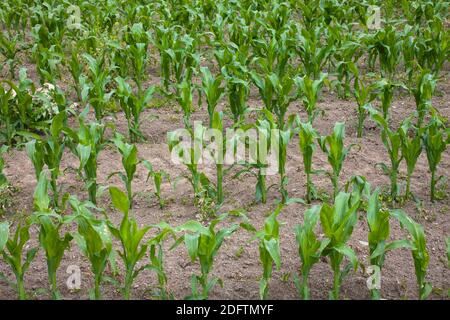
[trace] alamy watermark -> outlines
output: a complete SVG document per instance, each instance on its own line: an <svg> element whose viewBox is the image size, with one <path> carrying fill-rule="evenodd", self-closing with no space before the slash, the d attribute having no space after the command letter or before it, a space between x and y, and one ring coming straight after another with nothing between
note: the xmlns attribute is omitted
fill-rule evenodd
<svg viewBox="0 0 450 320"><path fill-rule="evenodd" d="M290 135L290 131L283 131L276 129L269 129L253 128L245 130L241 129L226 128L225 133L217 129L204 127L201 122L195 122L193 130L184 129L182 128L168 133L168 137L171 154L171 162L177 165L181 164L190 165L229 165L246 163L247 164L258 164L265 168L265 175L273 175L278 173L280 148L285 148L282 136Z"/></svg>

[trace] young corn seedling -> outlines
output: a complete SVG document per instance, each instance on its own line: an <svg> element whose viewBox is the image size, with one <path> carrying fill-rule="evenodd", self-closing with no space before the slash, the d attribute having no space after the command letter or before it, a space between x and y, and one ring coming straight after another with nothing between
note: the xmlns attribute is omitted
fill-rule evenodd
<svg viewBox="0 0 450 320"><path fill-rule="evenodd" d="M71 73L73 80L73 86L77 95L77 97L78 101L82 101L82 92L83 88L82 86L83 68L79 58L79 49L77 45L74 45L71 49L71 53L70 60L67 61L68 68L70 73Z"/></svg>
<svg viewBox="0 0 450 320"><path fill-rule="evenodd" d="M234 77L229 77L226 79L227 83L227 89L229 106L233 116L233 120L235 125L243 121L245 113L248 108L247 103L248 96L250 91L248 82L240 78Z"/></svg>
<svg viewBox="0 0 450 320"><path fill-rule="evenodd" d="M267 203L267 193L269 188L266 184L266 177L268 165L268 159L271 148L271 123L265 119L258 119L254 125L244 126L240 127L243 136L236 135L239 138L234 141L227 141L227 143L232 142L227 147L231 149L236 150L234 142L244 143L249 150L250 156L253 161L239 161L238 164L244 166L244 169L240 170L234 177L235 179L244 173L249 173L254 176L257 180L255 188L255 198L256 202ZM253 129L256 128L258 135L258 137L246 133ZM258 171L255 174L254 170ZM238 129L236 133L240 132Z"/></svg>
<svg viewBox="0 0 450 320"><path fill-rule="evenodd" d="M15 233L10 238L10 227L9 222L5 221L0 223L0 255L9 266L15 275L16 281L15 286L19 300L26 300L27 296L24 284L24 276L28 269L31 263L34 259L39 248L38 247L30 248L25 252L25 249L28 248L28 242L30 238L29 230L30 226L29 224L23 225L19 224L16 229ZM6 278L0 271L0 277L6 279ZM25 259L23 260L24 252L25 254Z"/></svg>
<svg viewBox="0 0 450 320"><path fill-rule="evenodd" d="M354 81L354 87L353 94L355 98L357 103L358 123L357 130L357 134L358 138L362 138L364 125L365 120L367 116L367 112L366 107L371 106L371 102L376 98L376 95L373 90L374 90L373 85L366 85L363 80L358 77L356 77Z"/></svg>
<svg viewBox="0 0 450 320"><path fill-rule="evenodd" d="M165 179L170 183L170 175L166 172L162 170L156 171L153 167L151 163L146 160L141 161L148 171L147 180L148 181L150 177L152 177L154 185L155 191L154 189L154 194L156 197L158 201L160 209L163 209L166 203L166 202L163 198L161 192L161 186L164 178Z"/></svg>
<svg viewBox="0 0 450 320"><path fill-rule="evenodd" d="M357 65L358 60L364 51L360 50L361 44L354 40L356 39L349 38L341 43L336 51L333 55L336 62L335 68L337 73L337 81L335 81L337 89L338 96L341 98L346 99L350 97L351 93L350 84L352 79L352 75L358 72ZM338 34L338 38L342 36L341 34Z"/></svg>
<svg viewBox="0 0 450 320"><path fill-rule="evenodd" d="M129 214L130 204L127 195L119 189L115 187L110 187L109 191L112 201L114 207L123 213L123 217L119 227L114 226L110 221L107 222L110 232L121 244L122 250L119 254L125 266L125 277L122 290L124 298L128 301L130 299L132 286L134 280L145 267L136 268L138 262L143 259L149 245L141 243L143 238L150 228L149 226L139 229L136 220L129 218Z"/></svg>
<svg viewBox="0 0 450 320"><path fill-rule="evenodd" d="M402 41L400 40L400 36L395 28L391 25L388 25L384 28L380 29L374 34L368 36L369 65L373 71L375 61L378 57L382 76L392 80L394 76L401 57Z"/></svg>
<svg viewBox="0 0 450 320"><path fill-rule="evenodd" d="M221 205L224 201L223 186L223 175L224 173L223 166L225 150L225 142L223 138L221 142L219 139L214 140L215 144L217 144L217 150L213 150L215 151L210 153L213 158L216 166L216 185L217 205ZM223 135L223 112L214 112L211 124L211 128L215 130Z"/></svg>
<svg viewBox="0 0 450 320"><path fill-rule="evenodd" d="M15 79L16 77L15 71L17 65L19 61L17 58L17 54L25 48L21 44L21 40L19 35L12 36L2 32L0 34L0 54L6 58L6 63L8 66L11 79Z"/></svg>
<svg viewBox="0 0 450 320"><path fill-rule="evenodd" d="M390 226L389 219L392 211L383 208L379 198L380 191L377 188L369 197L367 211L367 221L369 228L368 238L370 258L370 266L377 266L381 270L384 264L386 253L391 250L399 248L410 248L408 240L396 240L388 243L390 232ZM381 294L379 289L375 288L371 290L371 298L377 300L381 299Z"/></svg>
<svg viewBox="0 0 450 320"><path fill-rule="evenodd" d="M407 169L407 176L405 198L409 197L411 193L410 188L411 177L413 173L418 159L422 151L421 130L414 128L411 122L411 117L407 117L402 123L398 131L400 133L401 149L402 155L406 161ZM411 135L411 130L413 132Z"/></svg>
<svg viewBox="0 0 450 320"><path fill-rule="evenodd" d="M153 295L162 300L173 300L174 298L172 294L167 291L167 276L164 269L163 262L163 256L164 252L161 244L151 244L149 250L150 258L150 262L149 268L155 271L157 275L158 281L158 291Z"/></svg>
<svg viewBox="0 0 450 320"><path fill-rule="evenodd" d="M122 165L125 170L125 174L121 172L115 172L109 175L109 177L118 174L124 183L127 191L128 198L128 202L131 209L132 207L133 196L132 189L132 180L133 180L137 165L139 162L137 154L138 152L137 148L134 144L132 145L124 142L124 138L120 133L116 133L113 141L122 156Z"/></svg>
<svg viewBox="0 0 450 320"><path fill-rule="evenodd" d="M335 300L339 299L341 285L345 277L352 268L356 271L358 264L358 259L354 251L346 244L350 238L358 219L358 215L357 211L360 205L360 200L357 194L354 195L349 193L340 192L335 198L334 205L324 204L320 211L320 219L323 231L325 235L330 241L327 246L323 251L323 256L329 256L331 265L333 272L333 289L330 293L330 299ZM341 270L341 265L345 256L349 259L350 263Z"/></svg>
<svg viewBox="0 0 450 320"><path fill-rule="evenodd" d="M260 261L263 267L263 274L259 284L260 299L266 300L268 298L269 288L269 284L272 277L273 265L275 264L278 271L281 267L281 260L279 242L279 228L280 224L277 218L281 211L284 205L279 204L273 213L265 219L265 223L262 230L257 231L253 228L248 228L255 233L252 239L254 240L259 239L259 247Z"/></svg>
<svg viewBox="0 0 450 320"><path fill-rule="evenodd" d="M40 84L49 83L56 83L61 75L60 65L62 64L63 56L60 49L57 46L53 45L49 47L45 47L40 44L36 44L32 49L33 53L33 58L36 65L36 69L40 79Z"/></svg>
<svg viewBox="0 0 450 320"><path fill-rule="evenodd" d="M384 163L376 164L381 167L384 172L390 176L391 184L390 188L391 192L391 200L395 201L399 195L398 184L397 185L399 167L403 157L401 153L401 134L397 131L393 131L391 130L387 121L379 112L374 109L369 107L367 109L373 121L374 121L380 126L381 130L381 137L383 144L388 152L391 164L390 168Z"/></svg>
<svg viewBox="0 0 450 320"><path fill-rule="evenodd" d="M143 43L135 43L137 44L127 46L127 53L130 59L133 70L133 79L136 84L138 91L138 95L141 95L142 91L142 85L144 80L147 63L147 44Z"/></svg>
<svg viewBox="0 0 450 320"><path fill-rule="evenodd" d="M381 106L383 117L384 119L389 120L389 110L392 104L392 103L394 96L395 90L399 89L397 88L402 88L406 89L406 87L402 84L398 82L396 82L390 81L386 79L379 80L376 84L377 89L380 90L380 94Z"/></svg>
<svg viewBox="0 0 450 320"><path fill-rule="evenodd" d="M332 168L332 173L329 173L333 186L333 194L335 198L338 194L339 188L339 178L342 166L348 154L351 149L356 144L352 144L348 147L344 147L345 129L344 123L339 122L335 124L334 129L332 134L327 136L322 136L318 138L318 142L320 147L326 155L327 153L328 161Z"/></svg>
<svg viewBox="0 0 450 320"><path fill-rule="evenodd" d="M321 91L323 86L327 81L328 74L322 72L319 79L315 80L312 79L307 75L301 78L297 78L296 81L299 91L299 95L303 104L304 108L308 115L308 122L313 123L316 117L320 111L316 107L317 102Z"/></svg>
<svg viewBox="0 0 450 320"><path fill-rule="evenodd" d="M433 96L437 83L437 79L427 70L423 70L417 79L417 83L416 88L411 89L415 99L416 108L417 114L418 112L417 128L420 129L422 128L424 119L428 112L431 108L431 100Z"/></svg>
<svg viewBox="0 0 450 320"><path fill-rule="evenodd" d="M152 293L152 297L154 297L163 300L173 300L174 298L173 294L168 291L167 284L168 281L166 272L164 268L164 257L163 242L167 236L171 235L176 239L175 233L173 228L163 222L158 224L154 226L161 230L157 235L148 242L150 249L149 248L150 263L148 266L148 268L156 273L158 281L158 285L157 290Z"/></svg>
<svg viewBox="0 0 450 320"><path fill-rule="evenodd" d="M67 127L63 129L70 139L69 146L72 152L79 159L79 164L78 173L84 182L89 195L89 199L93 204L97 204L97 192L98 188L97 179L97 170L98 156L105 146L104 137L106 125L94 121L86 124L83 116L79 116L79 128L76 132Z"/></svg>
<svg viewBox="0 0 450 320"><path fill-rule="evenodd" d="M413 220L401 210L396 210L390 214L399 221L402 227L406 228L411 237L409 244L411 248L412 257L413 257L416 276L419 292L419 299L422 300L426 299L432 291L432 287L430 283L426 281L426 274L429 263L429 255L426 246L426 242L424 230L422 226Z"/></svg>
<svg viewBox="0 0 450 320"><path fill-rule="evenodd" d="M70 243L73 238L69 232L65 233L64 236L60 236L60 231L65 222L64 218L49 208L50 201L47 190L48 186L48 181L44 170L40 175L38 183L34 195L34 205L36 212L30 217L30 221L32 224L36 224L40 227L39 238L40 245L44 250L46 257L47 263L48 279L52 296L52 299L57 300L62 299L57 287L56 274L65 252L69 248Z"/></svg>
<svg viewBox="0 0 450 320"><path fill-rule="evenodd" d="M190 118L193 111L194 110L193 105L193 91L191 82L187 80L183 80L177 87L179 93L177 96L177 100L182 109L183 113L183 122L186 129L192 131L192 127L190 122Z"/></svg>
<svg viewBox="0 0 450 320"><path fill-rule="evenodd" d="M218 283L223 286L221 279L217 278L210 279L209 274L213 268L214 259L222 245L225 238L231 236L240 226L236 224L216 230L216 226L227 218L229 214L224 214L211 221L208 227L203 226L202 224L196 221L189 221L175 229L176 232L184 232L184 235L180 237L172 248L177 247L183 240L192 262L199 261L201 271L201 275L192 275L191 279L192 293L187 299L202 300L206 300L216 284ZM201 292L199 289L200 284Z"/></svg>
<svg viewBox="0 0 450 320"><path fill-rule="evenodd" d="M73 209L77 212L74 217L77 224L77 228L78 232L73 234L75 240L82 253L87 257L91 264L91 270L94 275L94 288L90 294L91 298L97 300L101 299L101 291L100 287L103 281L103 277L112 249L112 244L110 234L106 222L103 220L99 220L95 219L89 209L90 205L81 203L75 198L71 198L69 201Z"/></svg>
<svg viewBox="0 0 450 320"><path fill-rule="evenodd" d="M422 137L425 150L427 156L429 169L431 173L431 178L430 187L431 191L430 195L431 201L435 201L437 199L436 192L436 185L441 178L436 179L437 168L441 160L443 152L444 152L448 144L450 144L450 129L445 127L444 123L437 114L434 114L430 122L426 127L424 133Z"/></svg>
<svg viewBox="0 0 450 320"><path fill-rule="evenodd" d="M198 165L200 160L201 154L200 148L203 143L203 139L206 128L200 125L195 127L195 132L187 131L189 135L190 139L194 139L193 145L189 142L188 146L185 145L186 142L180 140L181 137L174 131L168 133L168 140L169 150L174 158L178 158L187 168L191 176L187 176L188 181L192 184L196 204L201 199L205 197L212 199L215 195L211 187L209 180L203 172L199 171Z"/></svg>
<svg viewBox="0 0 450 320"><path fill-rule="evenodd" d="M333 44L329 43L325 44L321 43L321 38L324 31L324 27L313 27L312 29L302 28L297 34L298 47L297 45L296 50L306 74L313 79L318 79L322 70L329 60L334 48Z"/></svg>
<svg viewBox="0 0 450 320"><path fill-rule="evenodd" d="M299 123L299 148L303 158L304 168L306 176L306 195L305 197L308 204L316 197L316 191L313 183L310 176L314 173L312 166L312 159L314 152L316 148L315 141L318 137L317 133L310 122L306 123Z"/></svg>
<svg viewBox="0 0 450 320"><path fill-rule="evenodd" d="M276 154L278 166L278 173L280 178L279 189L282 198L280 203L286 204L296 202L303 202L303 199L293 198L289 198L288 192L286 188L289 180L286 174L287 151L288 145L290 141L293 137L296 132L296 128L294 126L296 118L293 114L289 118L286 125L282 124L285 129L279 130L273 130L270 137L271 139L270 147L271 151ZM266 110L263 110L265 118L270 125L270 129L278 129L280 128L274 119L273 114Z"/></svg>
<svg viewBox="0 0 450 320"><path fill-rule="evenodd" d="M6 97L8 100L3 100L1 112L5 122L9 121L9 129L7 133L8 140L12 142L12 138L16 135L15 129L22 130L27 130L35 125L33 114L33 97L37 91L32 80L27 77L27 68L21 68L19 71L19 82L16 84L9 80L3 80L2 83L6 83L9 87L11 97Z"/></svg>
<svg viewBox="0 0 450 320"><path fill-rule="evenodd" d="M58 208L59 200L59 189L57 181L60 174L60 165L63 153L65 148L66 140L62 133L66 116L65 112L61 112L54 117L49 128L46 136L42 137L36 134L28 133L22 135L33 138L33 139L26 144L26 150L35 170L36 178L38 180L45 164L48 168L51 175L51 179L50 183L53 194L53 205Z"/></svg>
<svg viewBox="0 0 450 320"><path fill-rule="evenodd" d="M142 113L145 109L151 99L152 99L155 89L154 85L150 87L144 91L139 91L137 95L133 93L131 86L124 79L120 77L116 77L115 80L118 86L115 94L119 97L120 106L124 113L127 120L128 126L128 130L130 142L136 142L140 138L144 138L142 133L140 130L140 117Z"/></svg>
<svg viewBox="0 0 450 320"><path fill-rule="evenodd" d="M171 26L168 28L165 26L157 26L155 29L155 39L154 43L160 54L161 64L161 72L165 91L167 95L171 96L170 89L171 85L175 84L179 84L184 81L191 81L194 70L196 70L200 62L200 56L197 51L198 39L193 38L187 34L181 35L178 30L179 26ZM179 96L176 87L175 92L176 96Z"/></svg>
<svg viewBox="0 0 450 320"><path fill-rule="evenodd" d="M11 101L14 97L13 96L14 89L10 88L9 90L5 90L4 86L0 86L0 119L4 126L0 132L0 135L3 136L3 140L6 144L10 146L13 144L14 138L16 135L16 126L17 128L16 120L17 116L14 112L10 105Z"/></svg>
<svg viewBox="0 0 450 320"><path fill-rule="evenodd" d="M295 283L300 295L303 300L310 300L310 292L308 284L308 279L311 269L319 260L324 249L328 246L330 239L326 238L319 240L317 239L315 231L320 216L319 214L321 209L320 206L314 206L304 212L304 221L303 225L297 225L295 231L298 248L298 252L301 260L301 283L297 277L295 277Z"/></svg>
<svg viewBox="0 0 450 320"><path fill-rule="evenodd" d="M93 57L86 52L83 56L87 62L89 72L88 76L89 82L88 101L94 110L95 116L97 121L101 121L103 118L106 111L106 107L114 91L106 92L108 84L110 83L109 71L105 64L105 57L104 55L98 58Z"/></svg>
<svg viewBox="0 0 450 320"><path fill-rule="evenodd" d="M7 152L8 148L6 145L2 145L4 146L0 147L0 188L9 183L8 182L8 181L4 172L3 173L5 163L3 158L3 154Z"/></svg>
<svg viewBox="0 0 450 320"><path fill-rule="evenodd" d="M251 73L251 75L255 84L258 88L266 109L277 117L277 125L280 130L285 130L285 115L290 104L297 99L298 95L296 94L291 94L291 92L294 88L294 85L299 81L294 81L291 76L287 74L280 78L276 73L268 73L262 78L255 73Z"/></svg>
<svg viewBox="0 0 450 320"><path fill-rule="evenodd" d="M202 74L202 85L201 89L206 98L207 106L207 110L209 115L210 121L210 128L212 124L213 115L220 99L224 96L225 88L221 86L222 82L223 76L220 75L216 77L212 75L210 70L206 67L201 67L200 70Z"/></svg>

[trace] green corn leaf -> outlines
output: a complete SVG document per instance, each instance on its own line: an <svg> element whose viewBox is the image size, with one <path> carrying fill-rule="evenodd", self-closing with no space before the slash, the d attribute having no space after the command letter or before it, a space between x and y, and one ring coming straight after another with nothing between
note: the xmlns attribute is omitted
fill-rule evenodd
<svg viewBox="0 0 450 320"><path fill-rule="evenodd" d="M0 252L3 251L4 248L9 238L9 223L6 221L0 223Z"/></svg>
<svg viewBox="0 0 450 320"><path fill-rule="evenodd" d="M109 190L110 195L114 206L127 216L129 210L129 206L130 207L128 198L124 192L122 192L119 188L115 187L110 187Z"/></svg>

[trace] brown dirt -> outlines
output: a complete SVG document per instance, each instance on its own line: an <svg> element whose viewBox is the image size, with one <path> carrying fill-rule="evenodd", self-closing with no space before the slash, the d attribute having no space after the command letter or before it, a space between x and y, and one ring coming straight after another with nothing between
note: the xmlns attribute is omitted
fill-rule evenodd
<svg viewBox="0 0 450 320"><path fill-rule="evenodd" d="M356 138L356 105L354 101L340 101L334 93L326 92L320 104L326 115L317 119L315 127L322 134L329 134L336 120L346 123L346 144L357 143L362 149L355 149L345 161L340 180L341 184L353 175L364 175L373 186L387 186L390 179L374 167L376 163L389 160L379 136L379 130L371 121L367 120L363 139ZM446 299L450 283L450 271L447 267L444 238L450 235L449 197L436 203L429 203L429 175L426 157L422 152L413 176L412 190L423 202L423 210L418 210L414 202L410 201L404 205L404 210L424 226L430 255L430 264L427 278L434 287L431 299ZM256 242L249 242L250 236L246 231L240 230L225 241L215 260L213 275L221 277L224 282L224 288L216 287L209 298L215 299L258 299L259 286L258 282L262 271ZM197 210L192 203L192 191L189 184L184 180L179 183L175 191L171 192L167 182L163 188L163 196L169 199L167 207L160 211L153 194L152 182L146 182L147 171L141 164L138 168L133 185L136 196L133 214L141 226L165 220L172 225L178 225L190 219L196 219ZM170 160L166 139L166 132L182 127L181 115L169 104L158 109L147 110L143 117L142 130L149 141L138 144L139 156L150 161L155 168L167 171L173 178L185 172L183 167L173 165ZM281 231L282 269L274 273L270 288L270 299L297 299L298 295L292 280L300 265L293 229L295 225L301 223L306 205L293 204L284 208L280 218L283 223ZM389 299L417 298L417 289L411 252L402 249L388 254L382 276L382 297ZM33 168L24 150L13 150L5 157L7 178L20 190L14 195L14 213L6 216L10 221L32 212L32 199L36 181ZM233 180L230 175L225 178L226 202L222 210L245 208L254 225L261 228L267 214L275 207L274 203L279 196L273 188L270 192L267 205L254 204L254 177L248 176ZM93 282L88 262L74 244L66 254L58 271L59 288L65 299L86 299ZM170 243L166 243L165 268L168 276L169 290L179 299L190 293L190 277L193 272L198 272L198 266L190 263L183 245L169 252ZM290 180L288 190L291 197L302 197L305 191L302 159L297 146L299 140L295 139L290 144L288 153L287 174ZM32 298L45 299L50 297L41 288L47 288L46 261L41 249L25 278L26 288ZM326 258L314 266L310 276L311 294L313 299L327 299L332 285L332 273ZM111 172L121 170L120 155L111 147L104 150L100 155L98 173L99 184L123 186L118 178L106 179ZM360 270L350 273L343 283L342 298L357 299L369 299L369 292L366 286L366 275ZM368 265L368 248L359 242L367 240L368 225L362 216L353 233L350 244L364 264ZM149 298L148 289L157 284L155 276L151 271L143 271L134 283L133 297L137 299ZM87 196L82 183L70 169L62 175L59 182L65 190L84 200ZM392 106L392 123L397 123L414 110L414 100L399 96ZM82 286L79 292L70 292L65 285L68 275L65 271L69 265L78 265L82 272ZM434 98L434 104L447 119L450 114L450 87L448 83L438 89L443 94ZM99 206L107 209L112 222L119 223L122 215L110 209L109 197L105 196L99 202ZM113 285L105 283L103 287L104 297L110 299L120 299L120 293ZM320 189L331 192L331 184L327 176L314 176L314 183ZM0 281L0 299L13 299L16 293L4 282ZM325 155L318 149L314 160L314 168L329 169ZM448 175L450 167L450 152L446 150L439 168L439 174ZM110 119L124 135L127 131L123 115L119 113ZM62 161L62 169L79 166L77 160L67 152ZM403 238L407 234L392 220L391 239ZM256 89L249 103L253 107L261 106ZM298 103L291 106L290 113L298 112L305 119L303 109ZM206 121L207 115L204 109L196 112L193 118ZM0 271L14 279L6 264L0 261ZM37 228L33 226L31 246L37 246ZM277 182L277 176L271 176L268 184ZM207 169L207 173L213 178L215 170ZM157 82L157 75L151 75L153 83ZM402 166L401 176L406 173ZM243 253L238 257L238 250Z"/></svg>

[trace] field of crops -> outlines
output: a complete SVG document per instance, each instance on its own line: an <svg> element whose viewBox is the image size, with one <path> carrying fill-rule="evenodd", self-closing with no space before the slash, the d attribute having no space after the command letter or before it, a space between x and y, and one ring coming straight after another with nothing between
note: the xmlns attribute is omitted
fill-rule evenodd
<svg viewBox="0 0 450 320"><path fill-rule="evenodd" d="M450 1L406 0L151 0L4 0L0 7L0 299L450 299L450 194L447 180L450 167L450 77Z"/></svg>

